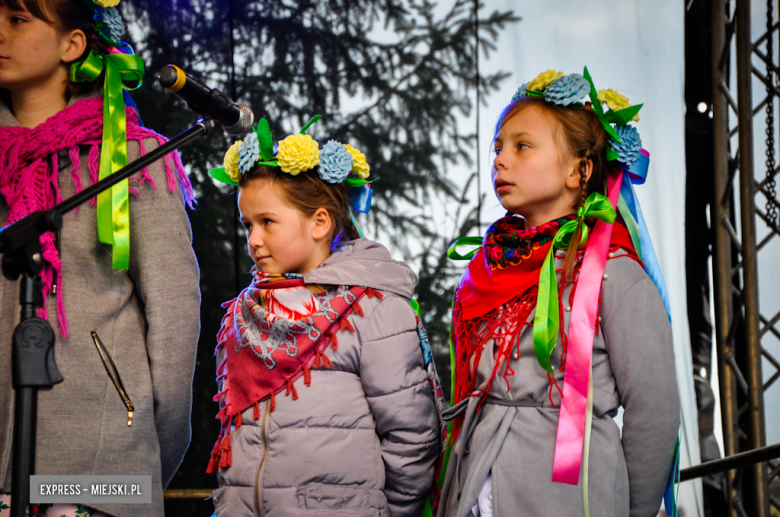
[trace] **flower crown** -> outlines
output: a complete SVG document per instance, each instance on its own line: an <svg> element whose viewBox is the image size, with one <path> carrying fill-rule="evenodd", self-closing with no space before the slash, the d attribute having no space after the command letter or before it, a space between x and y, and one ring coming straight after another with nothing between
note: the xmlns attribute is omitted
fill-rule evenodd
<svg viewBox="0 0 780 517"><path fill-rule="evenodd" d="M576 73L568 75L552 70L548 70L540 74L536 78L520 87L512 98L513 101L529 96L543 97L547 101L564 107L581 101L587 94L590 98L591 108L597 116L610 138L606 151L608 161L616 160L629 167L633 167L642 156L642 143L638 131L628 122L639 121L638 113L643 105L631 105L626 97L611 89L596 90L586 66L582 75ZM605 114L602 103L606 104L608 109Z"/></svg>
<svg viewBox="0 0 780 517"><path fill-rule="evenodd" d="M119 40L122 36L124 29L122 18L116 6L119 4L120 0L83 0L89 5L95 9L94 20L97 31L101 38L108 42L115 47L120 47L124 45Z"/></svg>
<svg viewBox="0 0 780 517"><path fill-rule="evenodd" d="M307 129L322 116L316 115L302 127L299 133L288 135L275 145L266 118L260 119L257 126L242 140L235 141L225 154L223 167L211 169L209 173L213 179L229 185L238 186L242 176L258 165L278 167L284 172L295 176L301 173L317 168L318 176L324 181L331 184L343 183L347 186L356 189L352 197L352 208L366 214L370 206L372 191L368 186L376 180L367 181L370 170L363 152L349 145L331 139L320 149L319 143L306 133Z"/></svg>

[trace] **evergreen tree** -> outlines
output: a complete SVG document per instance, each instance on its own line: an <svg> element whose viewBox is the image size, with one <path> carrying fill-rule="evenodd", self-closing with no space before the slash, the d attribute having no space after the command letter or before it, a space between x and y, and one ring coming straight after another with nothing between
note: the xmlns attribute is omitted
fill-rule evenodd
<svg viewBox="0 0 780 517"><path fill-rule="evenodd" d="M493 12L475 27L475 1L455 0L444 9L427 0L298 0L170 0L125 0L121 5L129 30L126 37L147 64L146 86L133 93L145 125L171 137L186 128L197 117L156 84L156 72L167 63L177 64L253 108L256 118L266 117L277 139L298 129L316 113L324 117L307 132L318 139L331 138L354 146L365 152L375 182L372 211L362 222L370 235L381 234L385 243L399 251L420 270L417 295L425 322L433 327L432 337L444 386L448 387L449 369L446 348L451 298L460 268L446 260L447 245L476 226L476 200L466 195L474 178L464 187L451 179L447 172L453 165L473 165L474 135L461 133L459 118L469 116L474 105L476 73L476 33L483 58L492 51L499 32L518 19L510 12ZM235 198L230 189L212 182L206 171L220 165L229 141L224 135L204 137L180 150L200 204L191 214L195 247L202 273L202 333L196 370L192 445L171 488L215 487L215 481L203 472L218 429L216 414L213 349L223 310L219 305L247 284L250 264L236 221ZM457 235L442 235L424 209L436 198L458 208L453 217ZM172 513L206 514L211 503L167 504ZM495 90L507 73L479 76L482 95Z"/></svg>

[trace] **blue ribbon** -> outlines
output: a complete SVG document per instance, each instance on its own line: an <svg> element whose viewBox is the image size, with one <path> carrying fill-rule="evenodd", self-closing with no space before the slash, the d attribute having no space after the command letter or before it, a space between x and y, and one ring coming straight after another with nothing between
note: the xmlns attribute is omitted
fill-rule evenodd
<svg viewBox="0 0 780 517"><path fill-rule="evenodd" d="M624 169L629 175L633 183L637 184L641 184L645 183L648 174L649 166L649 153L643 149L642 149L639 157L633 165Z"/></svg>
<svg viewBox="0 0 780 517"><path fill-rule="evenodd" d="M629 182L623 182L621 189L621 193L635 219L638 223L640 231L640 243L642 251L642 259L645 267L645 271L654 283L658 290L664 304L669 319L671 322L671 313L668 293L660 267L647 227L642 210L633 188L633 180Z"/></svg>
<svg viewBox="0 0 780 517"><path fill-rule="evenodd" d="M367 185L364 186L353 188L350 197L350 204L355 211L362 213L368 213L370 209L373 194L373 190Z"/></svg>
<svg viewBox="0 0 780 517"><path fill-rule="evenodd" d="M141 127L145 127L141 119L139 110L138 109L132 98L127 90L123 90L123 95L126 107L130 107L135 110L138 117L138 122Z"/></svg>
<svg viewBox="0 0 780 517"><path fill-rule="evenodd" d="M665 511L666 514L672 517L678 517L677 502L677 494L675 490L675 483L679 482L680 452L680 439L678 435L672 467L667 485L665 489L663 499Z"/></svg>
<svg viewBox="0 0 780 517"><path fill-rule="evenodd" d="M667 315L671 323L671 313L668 293L640 205L632 184L642 185L646 181L649 168L649 154L643 149L638 160L630 167L623 168L630 180L622 182L620 194L634 219L639 227L641 254L641 258L644 264L646 273L654 283L664 304ZM678 517L675 486L679 479L680 441L679 434L675 448L673 464L664 493L664 506L667 514L674 517Z"/></svg>

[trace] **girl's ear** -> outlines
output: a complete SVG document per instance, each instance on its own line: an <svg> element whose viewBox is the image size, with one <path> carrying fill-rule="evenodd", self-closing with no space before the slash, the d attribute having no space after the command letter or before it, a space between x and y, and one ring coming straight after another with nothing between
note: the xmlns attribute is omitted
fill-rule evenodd
<svg viewBox="0 0 780 517"><path fill-rule="evenodd" d="M87 38L84 32L80 29L77 29L65 34L63 38L63 53L61 59L62 62L67 63L71 63L75 61L83 55L87 48Z"/></svg>
<svg viewBox="0 0 780 517"><path fill-rule="evenodd" d="M565 180L566 186L572 189L579 189L581 176L580 170L582 165L582 158L575 158L570 161L570 166ZM593 163L592 159L586 159L585 178L585 182L587 182L591 176L593 169Z"/></svg>
<svg viewBox="0 0 780 517"><path fill-rule="evenodd" d="M313 224L313 228L312 237L316 240L321 240L326 238L330 235L333 225L331 217L328 211L324 208L318 208L312 216L311 220Z"/></svg>

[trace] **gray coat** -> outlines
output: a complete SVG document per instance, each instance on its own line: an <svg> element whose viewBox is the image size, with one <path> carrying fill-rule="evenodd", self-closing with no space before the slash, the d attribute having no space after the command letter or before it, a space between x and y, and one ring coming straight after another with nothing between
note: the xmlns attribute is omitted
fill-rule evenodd
<svg viewBox="0 0 780 517"><path fill-rule="evenodd" d="M191 230L178 186L173 193L168 190L164 166L160 160L148 168L157 185L156 192L148 182L137 188L139 196L130 195L131 246L129 271L112 270L111 247L98 242L95 209L86 204L77 212L66 213L60 239L63 277L57 282L62 289L70 335L63 341L57 322L55 294L47 296L48 315L56 336L55 357L64 382L39 392L35 473L54 475L101 475L140 474L153 476L152 505L89 505L118 517L163 516L163 491L177 469L188 446L191 433L190 421L195 354L199 333L199 270L191 245ZM0 491L11 492L14 398L11 375L11 335L19 320L18 283L0 278ZM135 411L132 426L127 426L128 414L91 338L90 331L96 331L115 364ZM70 159L66 152L60 154L59 186L64 199L74 193ZM81 149L81 185L90 185L86 147ZM0 101L0 126L19 125L5 105ZM128 142L128 163L141 155L137 142ZM0 200L0 222L7 219L7 204ZM144 141L147 152L158 146L157 142L151 139Z"/></svg>
<svg viewBox="0 0 780 517"><path fill-rule="evenodd" d="M306 283L371 287L382 292L384 299L363 297L360 302L364 315L351 314L347 317L357 332L339 331L337 350L325 350L334 366L311 371L311 387L306 387L302 378L295 382L299 399L276 395L275 410L269 413L269 402L260 405L260 418L254 420L252 407L242 413L242 427L231 430L232 466L218 471L219 488L213 494L218 517L327 515L332 516L420 516L433 481L434 466L439 450L437 414L430 385L427 380L414 312L409 303L416 279L407 265L392 260L384 246L364 238L347 243L342 250L332 254L321 266L303 276Z"/></svg>
<svg viewBox="0 0 780 517"><path fill-rule="evenodd" d="M591 515L602 517L649 517L657 514L670 470L678 430L680 409L674 362L671 328L657 289L639 264L626 256L607 261L600 314L601 320L592 355L593 415L589 465L589 506ZM577 486L551 482L553 461L560 406L560 393L553 387L554 408L548 399L549 383L546 373L538 364L533 348L532 325L524 326L521 336L519 358L512 358L510 364L516 373L509 378L509 388L501 375L496 375L490 395L503 400L528 401L529 408L486 403L477 414L477 396L468 400L463 430L476 425L472 433L462 432L454 446L446 474L439 517L463 517L468 515L488 474L492 472L494 515L498 517L516 516L583 515L582 472ZM493 353L482 353L477 370L477 389L485 386L494 366ZM564 374L560 371L561 337L551 358L558 384L563 387ZM624 408L622 436L613 419L620 405ZM561 296L566 307L570 291L569 287ZM568 330L570 312L565 311L565 326ZM556 269L562 268L562 258L556 258ZM527 321L533 322L533 311Z"/></svg>

